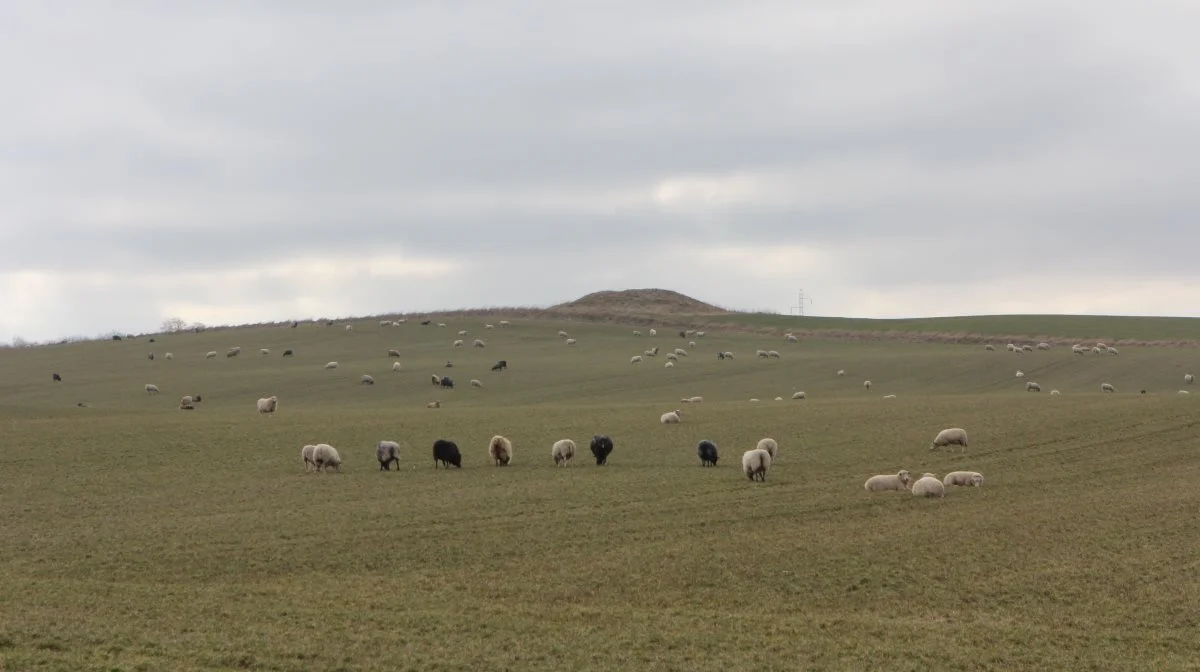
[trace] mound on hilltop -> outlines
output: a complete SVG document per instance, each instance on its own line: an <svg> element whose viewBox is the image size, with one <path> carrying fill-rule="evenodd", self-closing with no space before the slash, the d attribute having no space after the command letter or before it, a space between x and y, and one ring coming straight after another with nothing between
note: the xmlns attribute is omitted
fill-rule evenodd
<svg viewBox="0 0 1200 672"><path fill-rule="evenodd" d="M633 289L618 291L601 291L588 294L576 300L552 306L549 310L558 313L580 313L595 314L600 313L634 315L704 315L727 314L731 311L706 303L674 291L652 288L648 289Z"/></svg>

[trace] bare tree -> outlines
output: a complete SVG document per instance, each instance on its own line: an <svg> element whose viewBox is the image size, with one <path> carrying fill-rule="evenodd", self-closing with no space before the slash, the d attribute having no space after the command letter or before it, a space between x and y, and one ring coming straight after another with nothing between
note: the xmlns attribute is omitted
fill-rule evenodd
<svg viewBox="0 0 1200 672"><path fill-rule="evenodd" d="M186 323L182 318L176 317L170 317L163 321L161 328L162 332L169 333L173 333L181 331L186 328Z"/></svg>

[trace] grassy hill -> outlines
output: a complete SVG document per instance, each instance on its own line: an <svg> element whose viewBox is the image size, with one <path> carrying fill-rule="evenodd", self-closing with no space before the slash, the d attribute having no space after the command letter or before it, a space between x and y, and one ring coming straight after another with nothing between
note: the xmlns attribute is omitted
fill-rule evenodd
<svg viewBox="0 0 1200 672"><path fill-rule="evenodd" d="M1075 356L1065 346L1021 355L923 339L806 339L791 344L778 335L790 318L737 315L740 326L683 339L675 332L692 317L660 312L657 338L637 324L494 313L446 318L447 328L364 319L342 326L255 327L0 351L0 522L8 540L0 550L0 660L6 669L88 670L873 669L883 659L894 669L1192 669L1197 658L1194 519L1197 502L1197 395L1179 395L1184 373L1200 373L1194 348L1122 346L1120 356ZM942 501L862 491L868 475L980 470L985 487L954 490ZM750 484L739 471L740 455L764 435L779 439L782 451L765 484ZM338 446L345 461L342 474L305 475L299 448L315 441ZM1135 318L1094 319L1108 340L1174 340ZM434 470L428 448L439 436L456 440L465 453L462 470ZM929 451L931 436L947 425L967 427L973 441L966 452ZM1027 316L1023 330L1065 339L1092 326ZM383 438L402 443L400 472L379 473L372 446ZM514 465L491 467L485 445L498 432L514 440ZM595 467L585 446L600 431L618 446L607 467ZM555 468L549 446L572 437L583 451L570 467ZM694 445L704 437L718 442L722 457L716 469L700 468ZM256 414L254 400L275 393L281 400L275 417ZM452 348L459 329L487 342L485 348ZM452 391L433 387L429 377L449 373L459 385ZM181 394L204 396L196 411L176 410ZM662 427L660 413L683 408L684 423ZM664 353L679 346L689 353L664 369ZM628 360L655 344L661 353L636 365ZM402 372L392 372L388 348L399 349ZM753 357L759 348L779 350L779 360ZM508 359L509 371L491 372L496 359ZM1029 379L1048 392L1025 393ZM512 327L484 329L507 317Z"/></svg>

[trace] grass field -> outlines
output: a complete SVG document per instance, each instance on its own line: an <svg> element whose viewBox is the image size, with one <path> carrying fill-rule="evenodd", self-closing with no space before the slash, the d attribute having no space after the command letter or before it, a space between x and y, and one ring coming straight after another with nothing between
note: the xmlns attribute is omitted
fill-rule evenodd
<svg viewBox="0 0 1200 672"><path fill-rule="evenodd" d="M1200 373L1195 348L1123 347L1119 356L1074 356L1064 347L1019 356L974 345L894 342L785 341L751 333L711 332L692 349L676 335L636 338L628 326L527 321L489 331L475 318L451 321L446 329L356 321L355 326L242 329L0 351L0 661L6 670L1200 670L1200 587L1198 394L1179 395L1185 373ZM942 500L862 491L868 475L980 470L984 488L955 488ZM751 484L740 472L740 454L765 435L780 440L781 453L765 484ZM299 454L302 444L334 444L345 459L342 474L306 475ZM462 470L434 470L429 446L439 436L456 440L465 453ZM973 443L965 453L930 452L930 438L947 425L967 427ZM381 474L372 449L381 438L402 443L401 471ZM516 444L512 467L491 467L485 445L498 432ZM691 351L671 370L660 356L632 366L628 358L655 344ZM555 468L548 452L558 438L573 438L583 451L569 468ZM600 431L617 443L607 467L595 467L585 444ZM700 468L694 445L705 437L722 447L717 469ZM1180 335L1099 324L1104 333L1151 341ZM459 328L487 341L485 349L450 347ZM255 399L274 394L281 400L275 417L256 414ZM182 394L202 394L197 411L176 410ZM684 423L662 427L660 413L682 407ZM433 388L430 375L453 375L456 390ZM387 348L400 349L403 371L393 374ZM780 350L780 360L756 360L755 348ZM555 334L561 327L580 341L570 348ZM496 359L508 359L508 372L489 371ZM717 361L717 350L735 351L736 360ZM1040 382L1042 394L1024 392L1028 380Z"/></svg>

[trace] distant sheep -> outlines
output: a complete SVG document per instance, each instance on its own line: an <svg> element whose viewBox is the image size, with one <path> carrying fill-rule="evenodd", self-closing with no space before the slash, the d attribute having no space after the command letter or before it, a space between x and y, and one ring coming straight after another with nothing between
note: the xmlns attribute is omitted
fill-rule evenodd
<svg viewBox="0 0 1200 672"><path fill-rule="evenodd" d="M264 398L260 398L257 402L257 409L260 414L271 413L275 413L277 409L277 397L275 396Z"/></svg>
<svg viewBox="0 0 1200 672"><path fill-rule="evenodd" d="M1021 351L1024 352L1033 352L1033 347L1029 345L1022 345L1021 347Z"/></svg>
<svg viewBox="0 0 1200 672"><path fill-rule="evenodd" d="M1112 393L1116 391L1113 385L1109 383L1101 383L1101 391L1105 393Z"/></svg>
<svg viewBox="0 0 1200 672"><path fill-rule="evenodd" d="M159 388L153 384L145 384L144 389L149 394L156 394L160 392Z"/></svg>
<svg viewBox="0 0 1200 672"><path fill-rule="evenodd" d="M864 380L863 386L865 390L870 390L872 386L872 382L870 380L866 380L865 382Z"/></svg>
<svg viewBox="0 0 1200 672"><path fill-rule="evenodd" d="M729 351L726 351L721 354L723 354L725 359L733 359L735 354Z"/></svg>
<svg viewBox="0 0 1200 672"><path fill-rule="evenodd" d="M697 345L695 341L689 341L689 347L694 349Z"/></svg>
<svg viewBox="0 0 1200 672"><path fill-rule="evenodd" d="M388 358L399 358L401 355L398 349L388 349L387 354Z"/></svg>
<svg viewBox="0 0 1200 672"><path fill-rule="evenodd" d="M670 424L678 424L681 420L682 411L678 410L665 413L660 416L660 422L665 425Z"/></svg>
<svg viewBox="0 0 1200 672"><path fill-rule="evenodd" d="M474 339L471 347L480 348L485 348L486 346L485 341L478 339Z"/></svg>
<svg viewBox="0 0 1200 672"><path fill-rule="evenodd" d="M210 351L206 353L205 358L208 359L212 359L216 357L218 353L215 351Z"/></svg>
<svg viewBox="0 0 1200 672"><path fill-rule="evenodd" d="M785 335L785 339L789 342L798 342L798 338L793 334L789 333Z"/></svg>
<svg viewBox="0 0 1200 672"><path fill-rule="evenodd" d="M1195 381L1194 375L1189 373L1184 375L1184 384L1194 384L1194 379Z"/></svg>
<svg viewBox="0 0 1200 672"><path fill-rule="evenodd" d="M352 331L353 329L353 325L348 325L350 324L346 325L345 326L345 331Z"/></svg>
<svg viewBox="0 0 1200 672"><path fill-rule="evenodd" d="M562 439L555 442L552 446L552 458L557 466L567 466L570 460L575 456L576 445L572 439Z"/></svg>
<svg viewBox="0 0 1200 672"><path fill-rule="evenodd" d="M339 365L337 361L329 361L324 367L324 369L329 370L338 368Z"/></svg>
<svg viewBox="0 0 1200 672"><path fill-rule="evenodd" d="M52 380L56 382L62 382L62 378L61 375L55 372L56 373L52 373Z"/></svg>
<svg viewBox="0 0 1200 672"><path fill-rule="evenodd" d="M432 385L439 386L441 383L441 377L435 374L434 373L431 377Z"/></svg>
<svg viewBox="0 0 1200 672"><path fill-rule="evenodd" d="M1039 350L1050 350L1051 348L1050 344L1046 342L1039 342L1036 347Z"/></svg>
<svg viewBox="0 0 1200 672"><path fill-rule="evenodd" d="M778 443L774 438L761 438L756 445L756 449L765 450L774 461L777 457L779 449Z"/></svg>
<svg viewBox="0 0 1200 672"><path fill-rule="evenodd" d="M401 363L397 361L398 362L394 362L391 368L393 372L400 372L402 369Z"/></svg>
<svg viewBox="0 0 1200 672"><path fill-rule="evenodd" d="M465 346L465 342L463 340L459 339L454 341L453 342L452 346L456 348L460 347L464 347Z"/></svg>
<svg viewBox="0 0 1200 672"><path fill-rule="evenodd" d="M196 399L191 395L186 395L181 397L180 404L181 409L185 406L193 406L194 402L198 400L198 396Z"/></svg>
<svg viewBox="0 0 1200 672"><path fill-rule="evenodd" d="M461 330L457 332L457 335L462 336L468 335L470 331L466 330Z"/></svg>
<svg viewBox="0 0 1200 672"><path fill-rule="evenodd" d="M649 331L650 336L655 336L658 334L657 333L656 329L651 328Z"/></svg>
<svg viewBox="0 0 1200 672"><path fill-rule="evenodd" d="M1035 392L1040 392L1041 389L1038 383L1030 381L1026 383L1026 391Z"/></svg>
<svg viewBox="0 0 1200 672"><path fill-rule="evenodd" d="M155 354L154 352L150 352L149 354L148 352L148 359L152 361L155 359Z"/></svg>
<svg viewBox="0 0 1200 672"><path fill-rule="evenodd" d="M631 357L630 363L632 364L641 363L643 360L642 356L638 355Z"/></svg>
<svg viewBox="0 0 1200 672"><path fill-rule="evenodd" d="M440 328L444 328L448 326L447 325L446 323L439 322L436 326Z"/></svg>
<svg viewBox="0 0 1200 672"><path fill-rule="evenodd" d="M328 444L321 443L316 445L314 452L313 459L318 472L323 470L327 471L331 467L336 471L340 472L342 461L338 452L335 448Z"/></svg>
<svg viewBox="0 0 1200 672"><path fill-rule="evenodd" d="M1019 370L1017 370L1015 376L1017 378L1023 378L1025 375L1023 371Z"/></svg>
<svg viewBox="0 0 1200 672"><path fill-rule="evenodd" d="M899 491L906 490L911 482L911 478L908 470L901 470L896 474L890 474L876 475L867 479L864 484L864 489L869 492Z"/></svg>
<svg viewBox="0 0 1200 672"><path fill-rule="evenodd" d="M756 448L745 452L743 455L742 462L743 471L749 480L756 481L765 482L768 471L771 465L772 460L770 454L765 450Z"/></svg>
<svg viewBox="0 0 1200 672"><path fill-rule="evenodd" d="M301 457L305 464L305 469L306 473L316 469L315 455L316 445L310 445L312 444L303 446L301 453Z"/></svg>
<svg viewBox="0 0 1200 672"><path fill-rule="evenodd" d="M956 445L960 446L965 450L968 446L968 436L966 431L961 428L947 428L940 431L935 437L931 444L930 451L940 447L946 447L952 445Z"/></svg>
<svg viewBox="0 0 1200 672"><path fill-rule="evenodd" d="M883 396L883 399L895 399L897 395L895 394L888 394Z"/></svg>
<svg viewBox="0 0 1200 672"><path fill-rule="evenodd" d="M508 365L506 360L498 360L491 368L492 371L501 371L507 368Z"/></svg>
<svg viewBox="0 0 1200 672"><path fill-rule="evenodd" d="M955 471L947 474L942 481L945 486L965 486L978 487L982 486L984 480L982 475L978 472L964 471Z"/></svg>
<svg viewBox="0 0 1200 672"><path fill-rule="evenodd" d="M294 356L294 350L290 349L285 349L282 354L282 357L287 357Z"/></svg>
<svg viewBox="0 0 1200 672"><path fill-rule="evenodd" d="M839 369L836 375L839 377L843 377L847 374L846 373L844 369Z"/></svg>
<svg viewBox="0 0 1200 672"><path fill-rule="evenodd" d="M677 354L672 352L673 353L667 353L666 355L666 359L672 361L678 361L679 357Z"/></svg>
<svg viewBox="0 0 1200 672"><path fill-rule="evenodd" d="M174 353L169 352L165 353L164 358L168 360L173 360L173 354Z"/></svg>
<svg viewBox="0 0 1200 672"><path fill-rule="evenodd" d="M507 320L502 320L498 323L501 328L505 328L510 326L510 322Z"/></svg>
<svg viewBox="0 0 1200 672"><path fill-rule="evenodd" d="M605 466L608 457L614 449L613 442L609 436L605 435L594 435L591 440L590 445L590 449L596 461L597 466Z"/></svg>
<svg viewBox="0 0 1200 672"><path fill-rule="evenodd" d="M360 384L370 385L374 385L375 383L374 377L368 374L363 374L360 380Z"/></svg>
<svg viewBox="0 0 1200 672"><path fill-rule="evenodd" d="M673 354L674 354L678 356L688 356L688 355L687 351L682 348L677 348L673 350Z"/></svg>
<svg viewBox="0 0 1200 672"><path fill-rule="evenodd" d="M482 388L484 384L480 380L476 379L470 379L469 383L471 387Z"/></svg>
<svg viewBox="0 0 1200 672"><path fill-rule="evenodd" d="M803 391L797 391L792 394L792 399L796 400L799 399L806 399L806 393Z"/></svg>
<svg viewBox="0 0 1200 672"><path fill-rule="evenodd" d="M240 354L241 348L239 347L234 347L227 350L226 355L227 358L234 357Z"/></svg>
<svg viewBox="0 0 1200 672"><path fill-rule="evenodd" d="M1119 352L1117 348L1109 346L1107 349L1108 354L1113 355L1119 355Z"/></svg>
<svg viewBox="0 0 1200 672"><path fill-rule="evenodd" d="M914 496L933 497L938 497L940 498L945 496L945 487L942 481L932 474L926 474L915 482L912 487L912 493Z"/></svg>
<svg viewBox="0 0 1200 672"><path fill-rule="evenodd" d="M641 331L635 330L631 333L636 336L640 336L639 337L643 335Z"/></svg>
<svg viewBox="0 0 1200 672"><path fill-rule="evenodd" d="M1051 397L1052 396L1057 396L1061 394L1059 390L1053 388L1050 392Z"/></svg>
<svg viewBox="0 0 1200 672"><path fill-rule="evenodd" d="M433 445L433 454L435 469L440 462L447 470L451 464L457 468L461 468L461 454L457 445L452 441L441 439L437 439Z"/></svg>
<svg viewBox="0 0 1200 672"><path fill-rule="evenodd" d="M767 351L759 349L757 349L756 352L756 357L761 358L767 358Z"/></svg>
<svg viewBox="0 0 1200 672"><path fill-rule="evenodd" d="M426 408L435 409L440 408L440 401L433 401L426 404Z"/></svg>
<svg viewBox="0 0 1200 672"><path fill-rule="evenodd" d="M705 331L696 331L695 334L697 337L701 338L705 337L706 333Z"/></svg>
<svg viewBox="0 0 1200 672"><path fill-rule="evenodd" d="M770 358L781 358L781 354L777 351L773 350L769 351L768 350L767 356Z"/></svg>
<svg viewBox="0 0 1200 672"><path fill-rule="evenodd" d="M454 381L448 376L443 376L440 381L440 385L442 388L453 389L454 387Z"/></svg>
<svg viewBox="0 0 1200 672"><path fill-rule="evenodd" d="M266 356L270 354L270 349L266 348L260 348L260 355L262 356Z"/></svg>
<svg viewBox="0 0 1200 672"><path fill-rule="evenodd" d="M702 403L705 399L701 396L693 396L682 400L686 403Z"/></svg>
<svg viewBox="0 0 1200 672"><path fill-rule="evenodd" d="M716 466L719 458L718 447L715 443L709 440L701 440L697 446L697 452L698 456L701 460L702 466Z"/></svg>
<svg viewBox="0 0 1200 672"><path fill-rule="evenodd" d="M565 344L569 346L573 346L577 344L577 340L573 338L569 338L565 340Z"/></svg>
<svg viewBox="0 0 1200 672"><path fill-rule="evenodd" d="M995 347L991 344L987 344L985 347L986 352L987 351L994 351Z"/></svg>
<svg viewBox="0 0 1200 672"><path fill-rule="evenodd" d="M1182 389L1178 391L1178 394L1185 395L1190 395L1190 392L1187 390L1182 390Z"/></svg>
<svg viewBox="0 0 1200 672"><path fill-rule="evenodd" d="M399 461L399 451L400 447L397 442L384 440L377 443L377 459L380 464L380 470L389 471L392 464L394 463L398 472L400 468Z"/></svg>
<svg viewBox="0 0 1200 672"><path fill-rule="evenodd" d="M664 365L664 368L673 368L676 364L672 361L666 361Z"/></svg>
<svg viewBox="0 0 1200 672"><path fill-rule="evenodd" d="M505 437L500 435L496 435L490 440L488 450L490 456L494 461L497 466L508 466L513 456L513 449L511 441Z"/></svg>

